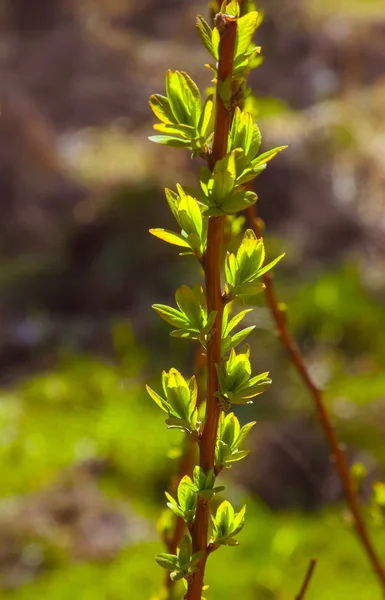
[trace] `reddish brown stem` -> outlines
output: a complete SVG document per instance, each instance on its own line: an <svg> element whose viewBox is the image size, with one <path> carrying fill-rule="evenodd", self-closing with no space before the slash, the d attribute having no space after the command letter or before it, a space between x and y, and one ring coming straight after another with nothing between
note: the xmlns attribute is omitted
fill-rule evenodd
<svg viewBox="0 0 385 600"><path fill-rule="evenodd" d="M315 559L311 559L309 566L306 573L305 578L302 585L299 593L296 597L295 600L304 600L307 591L315 569L317 562Z"/></svg>
<svg viewBox="0 0 385 600"><path fill-rule="evenodd" d="M220 406L215 394L218 390L218 383L216 365L220 363L221 357L221 335L223 308L220 277L221 271L221 250L224 228L224 217L212 217L209 219L207 248L204 262L205 270L206 292L208 315L212 310L217 312L216 318L211 337L207 350L207 384L206 417L200 447L200 467L206 471L214 467L216 442L220 410ZM213 148L210 164L212 170L217 161L224 157L227 151L228 138L231 125L231 112L225 105L219 93L220 84L232 77L237 27L237 20L227 15L221 14L216 16L216 22L220 35L217 91L216 98L216 110ZM208 501L198 496L197 508L194 526L192 534L193 551L204 553L188 585L187 600L201 600L207 554L208 533L210 514L210 505Z"/></svg>
<svg viewBox="0 0 385 600"><path fill-rule="evenodd" d="M267 303L275 322L280 339L300 377L312 396L324 434L328 442L336 467L354 522L358 537L378 577L385 597L385 572L371 541L366 526L354 488L345 454L338 440L323 398L323 395L311 378L303 356L287 325L285 312L281 310L275 291L273 281L270 273L266 273L263 278ZM255 207L253 206L246 210L247 227L254 231L257 237L261 237L261 223L256 216Z"/></svg>

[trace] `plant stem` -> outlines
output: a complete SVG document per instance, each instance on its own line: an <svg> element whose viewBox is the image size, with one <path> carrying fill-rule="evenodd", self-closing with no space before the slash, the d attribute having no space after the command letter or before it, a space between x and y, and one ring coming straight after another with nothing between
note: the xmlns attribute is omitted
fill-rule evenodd
<svg viewBox="0 0 385 600"><path fill-rule="evenodd" d="M224 217L209 217L207 249L204 262L205 270L207 309L209 315L211 311L217 311L216 319L207 349L207 383L206 416L200 447L200 467L206 471L214 468L215 456L215 450L220 410L220 406L215 394L218 390L218 381L216 369L216 364L220 364L221 356L221 334L223 309L221 285L221 250L224 227ZM237 20L227 15L221 14L216 16L217 24L220 35L215 124L213 147L210 163L210 169L214 168L216 161L221 159L226 154L232 115L231 111L226 107L219 93L220 84L232 77L237 27ZM198 496L196 515L192 535L193 551L204 553L188 585L187 600L201 600L205 567L208 552L207 548L210 513L210 502Z"/></svg>
<svg viewBox="0 0 385 600"><path fill-rule="evenodd" d="M295 600L304 600L307 591L316 566L317 562L315 559L311 559L309 566L306 573L305 578L302 585L299 594L296 596Z"/></svg>
<svg viewBox="0 0 385 600"><path fill-rule="evenodd" d="M346 456L339 442L335 432L321 392L313 381L306 366L305 360L297 344L288 327L285 314L280 308L270 273L266 273L263 277L265 289L266 300L276 325L278 334L289 355L291 361L303 382L309 391L313 399L323 431L329 445L346 498L348 504L353 517L357 535L378 577L385 597L385 571L378 557L368 533L351 478ZM246 212L247 227L254 231L257 237L261 237L260 221L256 217L255 207L251 206Z"/></svg>

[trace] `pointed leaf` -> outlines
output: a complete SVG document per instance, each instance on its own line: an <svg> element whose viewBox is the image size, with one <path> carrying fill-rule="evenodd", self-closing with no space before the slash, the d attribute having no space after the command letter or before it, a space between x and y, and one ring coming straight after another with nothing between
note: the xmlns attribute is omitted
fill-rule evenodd
<svg viewBox="0 0 385 600"><path fill-rule="evenodd" d="M172 112L168 98L159 94L155 94L150 97L149 102L152 110L159 120L165 123L171 124L172 123L176 123L175 117L173 116Z"/></svg>
<svg viewBox="0 0 385 600"><path fill-rule="evenodd" d="M156 562L162 567L170 571L174 570L178 563L178 560L176 555L175 555L163 553L156 555L155 558Z"/></svg>
<svg viewBox="0 0 385 600"><path fill-rule="evenodd" d="M212 31L209 25L201 15L198 15L197 20L197 27L199 35L204 46L213 57L213 58L218 59L218 54L212 42Z"/></svg>
<svg viewBox="0 0 385 600"><path fill-rule="evenodd" d="M154 401L163 411L167 412L167 409L165 405L166 404L164 399L153 390L147 385L146 384L146 389L148 393L150 396Z"/></svg>
<svg viewBox="0 0 385 600"><path fill-rule="evenodd" d="M194 139L196 135L196 131L195 128L187 125L175 124L170 124L160 123L153 126L155 130L159 131L168 135L172 137L175 135L181 136L189 141Z"/></svg>
<svg viewBox="0 0 385 600"><path fill-rule="evenodd" d="M259 277L265 273L273 268L285 255L285 253L283 253L275 259L266 265L258 271L258 277Z"/></svg>
<svg viewBox="0 0 385 600"><path fill-rule="evenodd" d="M243 426L240 431L237 439L236 440L235 445L238 449L242 444L251 430L256 424L256 420Z"/></svg>
<svg viewBox="0 0 385 600"><path fill-rule="evenodd" d="M190 248L190 245L182 235L162 228L156 228L154 229L149 229L150 233L156 237L173 245Z"/></svg>
<svg viewBox="0 0 385 600"><path fill-rule="evenodd" d="M235 56L237 57L245 53L248 49L251 43L254 33L257 28L258 24L258 12L252 11L238 19L237 42L236 51Z"/></svg>
<svg viewBox="0 0 385 600"><path fill-rule="evenodd" d="M210 95L206 100L200 118L198 126L198 130L201 135L204 136L206 135L206 132L211 120L213 108L213 95Z"/></svg>
<svg viewBox="0 0 385 600"><path fill-rule="evenodd" d="M260 155L255 159L252 161L252 165L254 168L260 165L265 164L271 160L281 151L282 151L288 147L289 146L282 146L270 150Z"/></svg>
<svg viewBox="0 0 385 600"><path fill-rule="evenodd" d="M234 348L245 340L250 333L254 330L256 326L250 326L238 332L234 335L230 337L225 346L226 350L224 351L226 352Z"/></svg>
<svg viewBox="0 0 385 600"><path fill-rule="evenodd" d="M189 326L189 322L184 314L170 306L158 304L154 304L152 307L160 317L168 323L176 327L181 328L185 328Z"/></svg>
<svg viewBox="0 0 385 600"><path fill-rule="evenodd" d="M164 135L157 135L155 136L149 136L149 140L159 144L174 147L184 147L186 148L190 146L191 142L188 140L186 140L172 136Z"/></svg>

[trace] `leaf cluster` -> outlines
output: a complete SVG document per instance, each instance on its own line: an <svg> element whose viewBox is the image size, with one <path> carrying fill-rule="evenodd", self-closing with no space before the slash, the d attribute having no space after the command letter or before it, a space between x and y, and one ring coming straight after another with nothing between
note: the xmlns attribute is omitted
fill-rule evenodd
<svg viewBox="0 0 385 600"><path fill-rule="evenodd" d="M214 495L224 490L224 486L218 486L214 487L215 481L215 474L213 468L206 472L200 467L196 466L193 472L193 480L187 474L180 480L177 490L177 499L174 499L167 491L165 494L168 500L167 505L174 514L182 518L187 524L192 524L195 518L195 512L198 495L207 500L211 500Z"/></svg>
<svg viewBox="0 0 385 600"><path fill-rule="evenodd" d="M257 238L254 232L250 229L247 229L236 254L228 252L226 258L225 266L226 284L226 292L228 300L239 299L242 303L255 304L255 298L265 287L259 280L263 274L272 269L282 258L284 253L263 267L265 256L265 252L263 240Z"/></svg>
<svg viewBox="0 0 385 600"><path fill-rule="evenodd" d="M155 559L158 564L165 569L171 572L170 576L173 581L176 581L188 577L195 572L197 564L202 556L202 552L192 553L192 543L190 535L184 535L182 538L178 546L176 554L161 553L156 555Z"/></svg>
<svg viewBox="0 0 385 600"><path fill-rule="evenodd" d="M167 505L174 514L182 518L187 523L193 523L195 517L195 513L197 500L197 495L193 488L193 483L191 479L187 474L180 481L177 490L177 501L167 492L164 492L168 500Z"/></svg>
<svg viewBox="0 0 385 600"><path fill-rule="evenodd" d="M177 183L177 194L170 189L166 189L166 197L171 211L181 229L180 234L164 229L150 229L151 234L171 244L185 248L181 254L193 254L200 258L202 257L205 251L207 243L207 236L208 222L207 218L203 217L200 206L194 197L185 193L181 186Z"/></svg>
<svg viewBox="0 0 385 600"><path fill-rule="evenodd" d="M209 338L210 332L215 321L216 313L214 310L208 316L206 298L201 285L197 284L193 288L183 285L176 290L175 299L178 308L174 308L166 305L158 304L153 305L153 308L161 318L171 325L177 328L171 332L171 336L187 339L198 339L205 348Z"/></svg>
<svg viewBox="0 0 385 600"><path fill-rule="evenodd" d="M212 517L213 527L212 540L213 546L222 545L234 546L240 543L234 538L242 529L244 525L244 517L246 510L246 505L237 513L235 513L234 509L230 502L225 501L220 504L216 512L216 515Z"/></svg>
<svg viewBox="0 0 385 600"><path fill-rule="evenodd" d="M237 18L237 37L234 57L233 72L240 80L245 79L248 73L253 69L260 65L261 61L259 58L261 48L255 45L252 41L253 36L261 21L261 19L257 11L251 11L241 17L239 3L235 1L231 1L228 5L223 1L220 12L231 16ZM216 62L207 65L217 76L217 64L219 56L219 51L220 33L218 27L211 28L200 14L197 18L197 28L203 45Z"/></svg>
<svg viewBox="0 0 385 600"><path fill-rule="evenodd" d="M222 355L223 355L245 340L245 339L255 328L255 326L250 326L243 329L232 335L230 334L233 330L243 319L248 313L252 312L252 309L248 309L238 312L233 318L229 320L231 302L225 305L223 312L222 327Z"/></svg>
<svg viewBox="0 0 385 600"><path fill-rule="evenodd" d="M213 99L210 95L202 105L201 95L199 89L192 79L184 72L167 70L166 79L166 96L155 94L150 97L150 105L153 112L160 122L154 125L154 129L162 133L148 138L154 142L169 146L187 148L198 154L207 152L208 139L206 133L211 120L213 105Z"/></svg>
<svg viewBox="0 0 385 600"><path fill-rule="evenodd" d="M191 488L198 495L206 500L211 500L215 494L220 492L224 490L224 486L218 486L214 487L215 481L215 473L213 468L207 471L203 470L200 466L195 466L193 473L193 482Z"/></svg>
<svg viewBox="0 0 385 600"><path fill-rule="evenodd" d="M268 372L251 377L250 349L247 345L238 355L234 349L231 350L229 357L222 360L221 365L217 366L218 377L220 390L216 394L226 410L231 404L251 404L251 398L255 397L265 391L270 386L271 381L268 377Z"/></svg>
<svg viewBox="0 0 385 600"><path fill-rule="evenodd" d="M237 106L234 112L228 143L228 152L236 151L237 185L241 185L251 181L263 171L266 169L267 163L273 159L280 151L284 150L288 146L280 146L267 151L258 155L262 141L262 137L258 125L254 123L252 115L248 112L244 112Z"/></svg>
<svg viewBox="0 0 385 600"><path fill-rule="evenodd" d="M169 415L166 421L169 428L177 428L185 431L190 434L196 435L198 427L196 402L197 400L197 385L195 377L186 380L177 369L173 368L168 372L163 371L162 376L163 398L146 384L146 389L150 396L161 409Z"/></svg>
<svg viewBox="0 0 385 600"><path fill-rule="evenodd" d="M210 216L230 215L238 212L244 210L256 202L257 198L255 193L242 187L238 178L239 169L238 160L243 154L243 150L232 150L222 159L216 162L213 172L207 167L202 167L200 175L200 185L203 193L197 193L197 198L206 208L205 215Z"/></svg>
<svg viewBox="0 0 385 600"><path fill-rule="evenodd" d="M239 421L233 412L226 415L222 411L220 416L215 458L217 472L224 468L230 468L234 462L238 462L248 455L249 451L240 449L247 436L256 423L255 421L249 423L241 427Z"/></svg>

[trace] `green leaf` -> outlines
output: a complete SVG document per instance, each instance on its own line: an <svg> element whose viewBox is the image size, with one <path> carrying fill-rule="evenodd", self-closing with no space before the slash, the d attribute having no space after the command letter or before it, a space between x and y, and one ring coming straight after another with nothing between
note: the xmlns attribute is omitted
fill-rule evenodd
<svg viewBox="0 0 385 600"><path fill-rule="evenodd" d="M218 508L214 518L213 516L213 538L215 543L223 545L237 545L238 543L234 536L242 530L244 523L244 518L246 507L244 506L236 515L232 506L228 501L224 501Z"/></svg>
<svg viewBox="0 0 385 600"><path fill-rule="evenodd" d="M158 238L171 244L177 246L190 248L190 246L186 239L180 234L161 228L155 228L149 230L151 234Z"/></svg>
<svg viewBox="0 0 385 600"><path fill-rule="evenodd" d="M275 259L266 265L258 271L258 277L259 277L265 273L273 268L285 255L285 253L283 253Z"/></svg>
<svg viewBox="0 0 385 600"><path fill-rule="evenodd" d="M214 468L207 471L203 470L200 466L195 466L193 473L193 483L191 489L204 499L211 500L214 495L225 489L224 486L220 486L214 487L215 477Z"/></svg>
<svg viewBox="0 0 385 600"><path fill-rule="evenodd" d="M240 190L228 196L225 201L221 203L221 208L224 214L234 214L240 211L244 210L255 203L257 199L257 195L251 191Z"/></svg>
<svg viewBox="0 0 385 600"><path fill-rule="evenodd" d="M239 301L243 304L253 306L258 304L258 296L262 293L265 288L265 284L256 281L237 286L237 288L232 292Z"/></svg>
<svg viewBox="0 0 385 600"><path fill-rule="evenodd" d="M253 230L247 229L237 253L237 259L239 276L239 280L241 284L253 281L258 277L258 273L263 263L265 257L265 253L263 241L257 238Z"/></svg>
<svg viewBox="0 0 385 600"><path fill-rule="evenodd" d="M219 418L218 435L215 458L217 468L230 467L232 463L240 461L249 454L249 450L240 450L239 448L250 431L255 424L255 422L249 423L241 428L238 420L234 413L230 413L225 416L223 410Z"/></svg>
<svg viewBox="0 0 385 600"><path fill-rule="evenodd" d="M163 411L167 412L167 408L166 408L164 399L160 396L153 390L147 385L146 384L146 389L151 398L155 401L155 402Z"/></svg>
<svg viewBox="0 0 385 600"><path fill-rule="evenodd" d="M204 319L206 311L206 302L202 287L198 283L192 289L185 285L183 285L177 289L175 296L176 302L181 312L185 314L190 324L198 330L201 331L204 326Z"/></svg>
<svg viewBox="0 0 385 600"><path fill-rule="evenodd" d="M154 129L161 132L173 137L174 134L179 135L186 139L190 141L194 139L196 134L195 128L188 125L170 124L160 123L153 125Z"/></svg>
<svg viewBox="0 0 385 600"><path fill-rule="evenodd" d="M287 148L289 146L285 145L287 146L283 146L272 149L260 155L255 159L251 163L254 168L259 166L265 164L271 160L280 152Z"/></svg>
<svg viewBox="0 0 385 600"><path fill-rule="evenodd" d="M189 384L177 370L173 368L168 372L163 372L162 377L166 400L164 401L169 417L166 422L170 428L179 428L189 433L196 431L197 421L196 423L197 416L196 403L197 397L193 390L189 388Z"/></svg>
<svg viewBox="0 0 385 600"><path fill-rule="evenodd" d="M195 329L191 329L185 328L187 329L183 329L173 330L170 334L171 337L179 338L184 339L195 339L193 340L199 339L199 332Z"/></svg>
<svg viewBox="0 0 385 600"><path fill-rule="evenodd" d="M178 207L179 201L180 199L178 194L167 188L166 187L165 192L167 201L169 205L171 211L180 226L179 219Z"/></svg>
<svg viewBox="0 0 385 600"><path fill-rule="evenodd" d="M234 413L229 413L224 419L220 436L222 441L227 444L231 449L235 441L239 435L240 427L238 419L235 417Z"/></svg>
<svg viewBox="0 0 385 600"><path fill-rule="evenodd" d="M184 72L174 71L168 70L166 78L166 86L167 96L169 100L172 111L178 123L191 126L197 129L201 110L201 99L199 89L189 76Z"/></svg>
<svg viewBox="0 0 385 600"><path fill-rule="evenodd" d="M178 506L178 504L174 498L166 491L165 490L165 494L166 498L170 501L168 502L174 506Z"/></svg>
<svg viewBox="0 0 385 600"><path fill-rule="evenodd" d="M179 221L182 228L187 234L195 233L200 241L203 229L203 223L202 214L196 199L189 195L185 195L180 201L178 207L178 211Z"/></svg>
<svg viewBox="0 0 385 600"><path fill-rule="evenodd" d="M250 161L254 158L258 151L261 143L261 135L258 126L254 124L253 119L250 113L243 112L237 107L235 111L229 138L228 147L228 151L239 149L241 149L246 160L243 163L243 167L237 166L237 172L244 170ZM240 152L238 155L238 164L239 162L239 157L242 156Z"/></svg>
<svg viewBox="0 0 385 600"><path fill-rule="evenodd" d="M236 181L237 185L242 185L253 180L266 169L267 164L263 164L253 168L254 167L249 167L242 171L240 175L238 176Z"/></svg>
<svg viewBox="0 0 385 600"><path fill-rule="evenodd" d="M253 124L252 134L251 139L250 145L248 150L246 153L248 159L252 159L255 155L256 156L260 148L262 140L262 136L258 126L257 124Z"/></svg>
<svg viewBox="0 0 385 600"><path fill-rule="evenodd" d="M232 506L229 501L224 500L220 505L217 510L216 515L216 522L222 526L225 531L229 530L234 518L234 510Z"/></svg>
<svg viewBox="0 0 385 600"><path fill-rule="evenodd" d="M190 146L190 141L178 138L173 136L163 135L157 135L153 136L149 136L149 140L159 144L174 147L184 147L186 148Z"/></svg>
<svg viewBox="0 0 385 600"><path fill-rule="evenodd" d="M242 451L235 450L225 461L225 466L231 465L231 463L238 462L244 458L249 455L250 451L246 450Z"/></svg>
<svg viewBox="0 0 385 600"><path fill-rule="evenodd" d="M217 311L212 311L209 316L207 320L207 322L204 328L203 332L207 334L209 333L214 325L217 313Z"/></svg>
<svg viewBox="0 0 385 600"><path fill-rule="evenodd" d="M198 125L198 130L201 135L204 136L206 135L206 132L211 120L213 109L213 95L210 95L206 100L202 110Z"/></svg>
<svg viewBox="0 0 385 600"><path fill-rule="evenodd" d="M243 506L241 510L234 517L232 523L231 531L231 535L233 536L240 532L243 527L244 523L244 518L246 510L246 506Z"/></svg>
<svg viewBox="0 0 385 600"><path fill-rule="evenodd" d="M226 0L222 3L221 12L237 18L240 16L240 6L238 1L236 0L231 0L228 4Z"/></svg>
<svg viewBox="0 0 385 600"><path fill-rule="evenodd" d="M165 569L169 571L173 571L177 565L178 563L178 559L176 555L169 554L165 553L162 553L155 556L155 559L158 564Z"/></svg>
<svg viewBox="0 0 385 600"><path fill-rule="evenodd" d="M212 40L212 31L209 25L201 15L198 15L196 23L199 35L204 46L208 51L217 61L218 55L217 51L214 47Z"/></svg>
<svg viewBox="0 0 385 600"><path fill-rule="evenodd" d="M243 319L248 313L252 312L253 309L247 309L237 313L228 323L228 324L225 330L225 335L229 334Z"/></svg>
<svg viewBox="0 0 385 600"><path fill-rule="evenodd" d="M175 117L173 115L170 104L168 98L159 94L155 94L150 97L149 102L152 110L157 118L164 123L169 124L176 123Z"/></svg>
<svg viewBox="0 0 385 600"><path fill-rule="evenodd" d="M217 27L214 27L212 31L212 43L214 50L216 60L218 60L219 56L220 35ZM215 66L214 67L214 71L216 72L217 70Z"/></svg>
<svg viewBox="0 0 385 600"><path fill-rule="evenodd" d="M225 203L222 201L228 197L234 189L236 176L235 153L231 152L222 159L218 161L215 165L212 178L212 187L211 192L213 201L217 206L221 206Z"/></svg>
<svg viewBox="0 0 385 600"><path fill-rule="evenodd" d="M229 253L226 259L225 270L227 283L226 289L231 298L236 297L244 303L255 304L255 298L264 288L263 284L257 281L262 275L273 267L284 255L278 257L266 266L262 267L265 256L263 241L262 239L258 239L253 231L249 229L246 231L241 244L237 252L237 257Z"/></svg>
<svg viewBox="0 0 385 600"><path fill-rule="evenodd" d="M173 326L180 328L184 328L189 326L189 321L186 315L182 312L169 306L159 304L155 304L151 306L159 316L168 323Z"/></svg>
<svg viewBox="0 0 385 600"><path fill-rule="evenodd" d="M235 255L231 253L227 253L225 264L225 273L227 284L232 287L236 286L238 281L237 277L238 271L238 266L237 261Z"/></svg>
<svg viewBox="0 0 385 600"><path fill-rule="evenodd" d="M199 339L204 347L208 339L208 335L215 321L216 313L212 312L208 318L207 313L206 299L201 286L197 283L192 289L184 285L177 289L175 297L178 309L164 305L157 304L153 306L154 310L167 322L178 329L170 334L174 337L190 339Z"/></svg>
<svg viewBox="0 0 385 600"><path fill-rule="evenodd" d="M247 424L242 427L236 440L235 441L235 448L239 448L242 444L251 430L256 424L256 420Z"/></svg>
<svg viewBox="0 0 385 600"><path fill-rule="evenodd" d="M181 480L179 483L177 491L178 500L179 504L183 510L186 508L186 500L187 502L191 491L191 489L188 484L191 484L191 480L189 476L185 475Z"/></svg>
<svg viewBox="0 0 385 600"><path fill-rule="evenodd" d="M252 11L238 19L237 40L235 58L246 53L251 43L254 33L258 26L258 12Z"/></svg>
<svg viewBox="0 0 385 600"><path fill-rule="evenodd" d="M191 559L192 553L192 544L191 539L188 535L184 535L181 540L178 546L178 554L179 566L182 567L189 564Z"/></svg>
<svg viewBox="0 0 385 600"><path fill-rule="evenodd" d="M196 254L199 259L206 249L207 239L207 230L208 226L207 219L202 217L202 211L196 199L190 195L185 193L181 186L177 184L178 194L166 188L166 197L171 210L182 231L180 234L159 228L149 230L153 235L169 243L192 250L182 254Z"/></svg>
<svg viewBox="0 0 385 600"><path fill-rule="evenodd" d="M227 352L230 350L234 348L244 341L250 333L251 334L253 330L254 332L255 326L250 326L238 332L232 336L230 337L228 341L226 341L225 347L222 351Z"/></svg>
<svg viewBox="0 0 385 600"><path fill-rule="evenodd" d="M228 77L223 81L219 81L217 85L218 94L222 100L226 108L230 109L233 95L232 88L232 78Z"/></svg>
<svg viewBox="0 0 385 600"><path fill-rule="evenodd" d="M246 345L244 350L237 354L233 348L228 358L223 360L219 366L217 364L217 370L220 390L216 395L227 409L230 404L248 404L249 400L263 392L272 383L268 377L268 373L263 373L251 378L251 366L249 356L249 347Z"/></svg>
<svg viewBox="0 0 385 600"><path fill-rule="evenodd" d="M225 537L227 538L223 538L221 542L221 545L231 546L235 546L239 545L239 543L236 539L229 537Z"/></svg>

